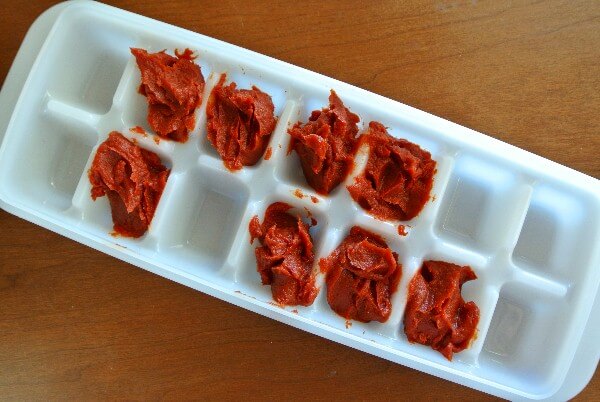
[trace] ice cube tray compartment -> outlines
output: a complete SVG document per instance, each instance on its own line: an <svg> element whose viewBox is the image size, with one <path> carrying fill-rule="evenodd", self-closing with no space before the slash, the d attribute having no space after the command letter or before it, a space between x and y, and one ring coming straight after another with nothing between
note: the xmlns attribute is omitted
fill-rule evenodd
<svg viewBox="0 0 600 402"><path fill-rule="evenodd" d="M69 209L78 182L90 153L96 141L96 134L93 129L76 123L63 121L46 113L33 118L27 131L19 141L19 145L28 151L16 156L10 171L4 172L23 200L30 205L37 207L42 206L41 210L51 213L63 212Z"/></svg>
<svg viewBox="0 0 600 402"><path fill-rule="evenodd" d="M174 259L179 259L184 270L202 275L205 271L210 275L223 267L234 236L241 223L241 218L249 196L249 191L246 185L235 178L225 175L221 172L196 167L178 177L178 182L172 189L170 200L166 204L159 222L155 227L159 243L159 252L167 262Z"/></svg>
<svg viewBox="0 0 600 402"><path fill-rule="evenodd" d="M569 315L569 306L559 298L518 283L508 282L501 289L497 307L480 359L481 367L490 368L490 378L503 378L506 383L517 388L527 387L539 392L558 388L563 369L557 356L564 357L568 353L569 343L564 341L568 334L568 326L556 325L556 316Z"/></svg>
<svg viewBox="0 0 600 402"><path fill-rule="evenodd" d="M135 41L135 34L123 26L116 26L109 30L99 32L94 28L98 20L108 23L104 16L98 16L80 12L80 18L67 18L62 21L63 28L54 32L55 40L46 42L46 57L44 61L49 67L45 70L48 84L47 91L50 96L64 101L69 104L79 108L99 115L106 114L111 107L114 93L126 63L129 57L129 48ZM60 75L71 78L67 80L57 80L53 78ZM68 36L73 32L77 32L77 36ZM94 53L88 50L95 49Z"/></svg>
<svg viewBox="0 0 600 402"><path fill-rule="evenodd" d="M24 87L0 151L0 194L6 203L63 226L98 248L171 278L266 315L353 347L499 395L538 398L550 395L561 385L589 314L588 298L598 290L600 200L588 177L565 181L574 173L555 166L557 175L526 161L528 154L514 157L489 148L479 134L341 83L184 30L98 4L78 0L65 8L52 29ZM393 135L403 137L429 150L438 164L430 200L420 214L409 222L382 222L367 214L354 202L345 188L364 164L367 155L359 151L355 172L328 196L319 195L306 183L295 151L288 155L290 138L286 130L298 121L305 122L311 111L327 107L330 88L335 90L349 109L360 117L361 132L372 119L384 123ZM398 255L403 271L389 320L384 323L347 322L328 307L323 276L317 262L335 249L355 224L381 235ZM433 258L472 267L479 278L464 285L463 298L477 302L481 313L477 336L469 349L455 355L452 363L428 347L409 343L401 327L409 283L424 261ZM172 171L148 232L139 239L113 237L109 204L105 196L92 202L87 174L98 146L115 129L145 148L157 153ZM310 229L315 245L315 268L319 293L311 307L274 305L269 287L261 285L256 265L247 225L253 215L263 219L266 208L275 201L286 202L307 219L314 217L318 223ZM138 47L153 51L190 48L197 54L206 82L202 106L196 111L196 126L185 145L157 138L148 125L146 99L137 92L141 77L128 47ZM235 173L227 170L206 137L206 100L223 72L242 89L255 85L272 96L278 121L268 146L271 157ZM407 236L398 235L398 224L406 225ZM141 135L129 129L139 125L147 132ZM79 63L67 63L76 53ZM556 326L557 314L563 321Z"/></svg>

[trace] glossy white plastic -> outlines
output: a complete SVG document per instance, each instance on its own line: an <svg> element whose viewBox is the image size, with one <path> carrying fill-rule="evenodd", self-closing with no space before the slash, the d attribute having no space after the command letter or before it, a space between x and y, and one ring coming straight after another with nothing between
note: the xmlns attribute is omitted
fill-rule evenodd
<svg viewBox="0 0 600 402"><path fill-rule="evenodd" d="M95 2L80 0L57 5L41 16L28 33L0 94L0 206L13 214L140 267L219 298L318 335L410 367L505 398L562 400L573 396L583 388L597 367L600 350L594 340L600 335L597 296L600 280L600 186L598 180L497 140L394 101L298 67L208 37ZM400 257L404 272L397 292L393 295L393 314L386 323L354 323L346 329L346 321L329 310L323 287L313 306L281 308L272 303L269 287L260 285L247 225L253 214L262 217L268 204L282 200L315 217L319 224L311 230L318 258L328 255L355 224L381 234ZM392 135L403 137L430 151L438 164L431 200L419 216L408 222L408 236L398 236L398 222L388 223L373 219L352 201L343 185L326 198L317 194L305 183L296 154L287 155L289 124L306 120L311 111L326 106L329 89L334 88L347 106L361 117L361 128L374 119L387 125ZM207 81L204 100L222 72L244 89L254 84L272 96L279 121L270 142L273 157L235 173L228 171L206 139L205 101L197 112L197 125L186 144L155 140L146 120L146 99L136 92L141 77L128 48L139 47L153 51L190 48L195 51ZM159 155L172 171L149 232L138 240L110 236L112 225L107 198L92 201L87 173L96 148L115 129ZM463 286L465 300L474 300L482 311L477 337L469 349L455 355L453 362L427 347L408 343L402 329L402 318L409 281L424 259L439 259L471 266L479 278ZM139 124L150 134L144 137L129 131Z"/></svg>

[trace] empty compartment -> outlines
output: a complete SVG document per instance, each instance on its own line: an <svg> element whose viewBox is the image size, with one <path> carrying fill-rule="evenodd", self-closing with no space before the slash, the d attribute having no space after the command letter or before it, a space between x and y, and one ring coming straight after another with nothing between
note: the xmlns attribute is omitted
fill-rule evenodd
<svg viewBox="0 0 600 402"><path fill-rule="evenodd" d="M485 192L478 184L468 180L463 179L459 177L452 183L454 187L447 191L452 192L451 199L447 208L442 225L442 230L473 240L475 240L481 220L484 215L486 206L490 201L490 195Z"/></svg>
<svg viewBox="0 0 600 402"><path fill-rule="evenodd" d="M192 273L196 273L207 270L216 271L223 266L232 243L248 199L249 191L245 185L233 176L206 168L196 168L177 178L177 183L173 186L172 195L162 209L163 215L158 218L157 226L153 230L159 239L160 257L170 264L174 264L179 268Z"/></svg>
<svg viewBox="0 0 600 402"><path fill-rule="evenodd" d="M598 225L597 215L592 214L591 208L583 203L584 197L576 198L571 194L546 185L535 186L532 196L531 203L527 212L523 226L513 253L513 262L520 267L544 275L549 275L574 282L579 281L586 271L585 266L589 257L589 252L580 252L590 248L580 246L592 239L594 230Z"/></svg>
<svg viewBox="0 0 600 402"><path fill-rule="evenodd" d="M536 396L548 395L561 385L562 379L569 367L570 360L575 344L568 338L569 322L574 315L565 301L524 285L515 283L508 283L503 286L479 359L482 375L491 380Z"/></svg>
<svg viewBox="0 0 600 402"><path fill-rule="evenodd" d="M553 213L538 206L532 206L528 211L519 239L513 254L519 262L529 265L543 268L548 266L551 261L552 246L556 245L556 240L558 233L555 220L553 218Z"/></svg>
<svg viewBox="0 0 600 402"><path fill-rule="evenodd" d="M527 196L526 191L522 191L517 180L511 172L502 168L469 156L463 156L456 161L454 169L442 199L435 227L437 234L453 242L484 252L490 252L505 245L513 229L517 224L523 213L520 207L523 197Z"/></svg>
<svg viewBox="0 0 600 402"><path fill-rule="evenodd" d="M46 70L48 86L47 90L50 96L97 114L106 114L112 106L113 96L123 73L128 59L129 47L134 45L135 40L131 33L127 32L112 22L86 12L78 13L69 12L65 14L65 18L61 19L52 42L48 42L52 49L46 49L44 63L40 68Z"/></svg>
<svg viewBox="0 0 600 402"><path fill-rule="evenodd" d="M46 115L31 118L27 127L21 126L13 128L23 132L13 132L13 141L7 144L6 154L3 163L2 173L6 175L5 183L7 192L19 198L19 201L36 210L63 211L70 207L75 190L84 170L87 161L96 142L96 133L89 127L73 123L67 124Z"/></svg>

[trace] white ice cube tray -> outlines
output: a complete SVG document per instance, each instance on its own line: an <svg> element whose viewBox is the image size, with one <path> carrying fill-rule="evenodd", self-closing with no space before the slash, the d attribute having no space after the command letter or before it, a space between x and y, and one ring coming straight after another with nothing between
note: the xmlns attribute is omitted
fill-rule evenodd
<svg viewBox="0 0 600 402"><path fill-rule="evenodd" d="M33 25L5 82L0 99L0 135L4 135L0 156L0 206L8 211L120 259L232 303L343 344L496 395L512 399L568 398L579 391L587 382L598 364L599 348L592 338L599 336L598 305L590 316L600 281L600 186L597 180L507 144L413 108L338 81L232 45L147 18L90 1L74 1L51 8ZM306 216L308 210L319 222L311 231L318 259L329 254L340 243L353 224L381 234L399 257L404 273L393 299L392 315L386 323L348 323L328 307L322 274L317 274L321 291L312 306L283 308L273 304L269 286L261 286L247 225L254 214L263 219L265 208L274 201L286 201ZM416 218L408 222L408 236L398 235L398 222L382 222L371 217L353 202L343 184L327 198L317 194L305 183L296 154L286 155L290 138L286 131L295 121L306 121L311 111L326 106L331 88L361 120L361 128L374 119L388 126L391 134L414 142L430 152L438 164L431 200ZM139 239L113 237L110 210L106 197L92 201L87 173L96 149L113 129L137 140L139 145L158 154L172 171L148 233ZM455 355L451 362L429 347L408 343L401 327L408 283L425 259L436 259L471 266L479 278L463 286L464 299L476 301L481 313L477 337L469 349ZM148 124L146 99L137 92L141 77L128 48L138 47L153 51L190 48L196 52L207 83L195 130L185 145L164 140L157 143ZM223 71L242 88L255 85L272 96L279 122L270 141L272 157L235 173L228 171L206 138L205 102ZM142 126L149 134L145 137L129 132L133 126ZM305 197L296 196L298 188Z"/></svg>

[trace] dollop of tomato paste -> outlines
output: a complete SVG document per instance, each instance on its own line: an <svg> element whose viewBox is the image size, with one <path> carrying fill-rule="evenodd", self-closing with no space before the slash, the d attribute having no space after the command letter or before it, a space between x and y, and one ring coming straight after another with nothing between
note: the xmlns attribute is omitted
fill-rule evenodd
<svg viewBox="0 0 600 402"><path fill-rule="evenodd" d="M404 331L410 341L430 346L444 355L448 360L452 360L453 353L459 352L468 347L475 334L479 318L479 309L473 301L465 302L462 297L461 292L462 285L466 282L478 278L469 266L462 266L440 261L425 261L420 269L410 282L408 293L408 299L404 315Z"/></svg>
<svg viewBox="0 0 600 402"><path fill-rule="evenodd" d="M256 237L262 245L255 249L257 268L263 285L270 284L273 298L277 303L288 305L302 305L306 306L312 304L317 294L313 269L314 256L312 239L309 232L309 226L298 217L287 212L293 207L285 203L277 202L272 204L267 208L262 225L257 215L250 220L249 229L252 243Z"/></svg>
<svg viewBox="0 0 600 402"><path fill-rule="evenodd" d="M194 58L191 51L187 49L182 53L175 52L176 57L167 54L163 51L156 53L148 53L145 49L132 48L131 53L135 56L138 67L141 73L141 84L138 91L147 98L148 106L148 121L151 127L160 137L180 142L187 141L189 133L195 127L195 120L194 111L201 105L205 81L200 68L193 60Z"/></svg>
<svg viewBox="0 0 600 402"><path fill-rule="evenodd" d="M158 155L152 152L141 148L124 137L120 132L112 131L109 136L98 148L89 172L89 179L92 185L91 194L92 199L106 195L110 203L115 232L121 235L129 237L140 237L145 233L152 220L170 172L162 163Z"/></svg>
<svg viewBox="0 0 600 402"><path fill-rule="evenodd" d="M353 199L370 214L377 218L384 220L409 220L418 215L429 198L436 166L436 162L431 159L430 153L422 149L417 145L406 140L395 138L389 135L385 127L380 122L370 122L368 129L361 137L361 145L363 140L369 146L369 156L364 171L355 178L355 182L347 187Z"/></svg>
<svg viewBox="0 0 600 402"><path fill-rule="evenodd" d="M329 107L313 111L307 123L303 124L298 122L288 131L291 136L290 150L295 150L300 158L301 166L308 184L318 192L324 194L328 194L340 183L345 179L352 167L358 130L359 117L346 108L341 100L332 89L329 98Z"/></svg>
<svg viewBox="0 0 600 402"><path fill-rule="evenodd" d="M344 318L367 322L375 320L383 323L388 319L392 308L390 297L396 289L403 268L397 261L398 257L381 237L355 225L343 241L328 257L320 260L320 270L326 274L327 294L328 303L335 312Z"/></svg>
<svg viewBox="0 0 600 402"><path fill-rule="evenodd" d="M233 82L225 86L226 74L222 74L218 83L212 91L207 103L207 135L210 142L220 155L226 167L231 170L238 170L245 166L255 165L265 152L270 137L277 123L274 114L274 107L271 97L255 86L250 89L236 89L237 85Z"/></svg>

